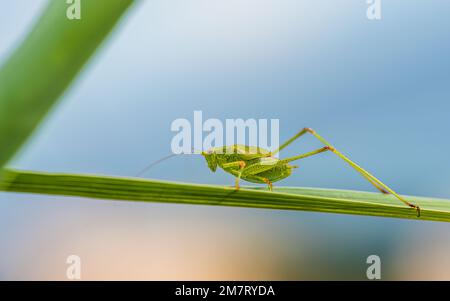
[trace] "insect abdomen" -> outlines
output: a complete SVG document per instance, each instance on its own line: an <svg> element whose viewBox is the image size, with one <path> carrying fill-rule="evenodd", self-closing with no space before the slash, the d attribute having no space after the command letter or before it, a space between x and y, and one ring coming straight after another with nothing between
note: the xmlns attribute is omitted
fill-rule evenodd
<svg viewBox="0 0 450 301"><path fill-rule="evenodd" d="M267 171L262 172L257 175L264 178L266 178L271 182L276 182L281 180L291 175L292 171L292 167L286 164L278 164L275 167Z"/></svg>

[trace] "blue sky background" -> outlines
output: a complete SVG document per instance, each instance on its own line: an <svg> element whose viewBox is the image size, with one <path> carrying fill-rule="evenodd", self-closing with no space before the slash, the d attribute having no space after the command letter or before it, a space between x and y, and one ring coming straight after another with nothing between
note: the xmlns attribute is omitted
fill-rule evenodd
<svg viewBox="0 0 450 301"><path fill-rule="evenodd" d="M214 0L168 1L141 1L132 9L11 165L23 169L120 175L133 175L150 162L168 154L173 134L169 126L175 118L193 119L193 110L202 110L204 118L280 118L281 141L305 126L313 127L343 152L402 194L450 198L449 140L450 54L450 2L438 0L422 1L382 1L382 21L367 21L365 1ZM450 278L450 266L440 254L450 251L448 224L311 213L153 204L139 204L2 193L0 199L0 279L64 279L65 256L79 252L91 266L85 277L149 279L260 278L331 279L365 277L365 258L374 252L390 263L386 276L395 279L430 277ZM374 190L335 156L325 154L305 161L293 176L283 181L282 185ZM0 13L0 60L4 60L28 30L46 1L19 0L2 3ZM233 179L223 172L212 175L201 157L184 156L167 161L152 169L146 176L170 180L231 185ZM311 137L291 145L281 156L293 155L320 146ZM419 256L424 263L422 267L408 265ZM259 252L260 259L245 254ZM167 255L167 261L155 260ZM197 263L195 269L186 262Z"/></svg>

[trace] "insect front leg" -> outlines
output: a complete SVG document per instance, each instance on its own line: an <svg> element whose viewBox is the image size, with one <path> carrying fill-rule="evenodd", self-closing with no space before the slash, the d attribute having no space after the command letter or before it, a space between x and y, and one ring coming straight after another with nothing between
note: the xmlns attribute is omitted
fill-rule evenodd
<svg viewBox="0 0 450 301"><path fill-rule="evenodd" d="M246 165L245 161L234 161L236 162L224 163L222 167L224 170L229 169L236 167L239 167L239 171L238 175L235 180L235 186L236 190L238 190L240 189L239 182L242 175L243 171L246 166Z"/></svg>

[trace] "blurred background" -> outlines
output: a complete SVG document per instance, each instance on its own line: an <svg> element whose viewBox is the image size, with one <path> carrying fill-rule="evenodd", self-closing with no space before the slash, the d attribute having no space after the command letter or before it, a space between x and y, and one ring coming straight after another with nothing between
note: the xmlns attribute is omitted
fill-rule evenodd
<svg viewBox="0 0 450 301"><path fill-rule="evenodd" d="M450 96L450 2L439 0L418 1L410 0L382 1L382 20L370 22L365 15L368 5L364 0L331 1L321 0L147 0L138 2L122 20L110 37L13 162L12 167L32 170L132 176L151 162L170 153L171 123L176 118L193 119L193 110L203 110L203 118L279 118L282 142L304 126L313 127L342 151L403 194L450 198L449 130ZM450 225L445 223L288 211L123 202L52 196L0 193L0 280L66 280L66 257L74 253L81 257L82 279L115 280L260 280L366 279L366 258L373 253L381 257L381 277L386 280L413 280L450 279ZM294 175L284 181L281 185L352 189L373 191L372 187L335 157L325 154L304 161ZM6 59L33 25L46 3L42 0L1 1L0 18L0 62ZM222 172L211 173L201 157L180 155L149 170L145 177L178 181L231 185L234 178ZM288 156L316 148L319 144L309 137L294 144L281 155Z"/></svg>

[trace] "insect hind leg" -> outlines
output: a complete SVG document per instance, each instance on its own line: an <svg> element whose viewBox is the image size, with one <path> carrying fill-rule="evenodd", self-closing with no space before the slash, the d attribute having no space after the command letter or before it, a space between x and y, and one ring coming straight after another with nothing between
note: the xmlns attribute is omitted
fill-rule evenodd
<svg viewBox="0 0 450 301"><path fill-rule="evenodd" d="M271 183L269 179L265 178L263 178L263 181L268 185L268 189L269 191L273 191L273 185L272 181Z"/></svg>
<svg viewBox="0 0 450 301"><path fill-rule="evenodd" d="M273 191L273 183L267 178L255 175L254 174L253 178L257 179L262 182L266 183L268 185L268 189L269 191Z"/></svg>
<svg viewBox="0 0 450 301"><path fill-rule="evenodd" d="M420 217L421 211L419 206L411 203L406 200L374 176L340 152L334 148L331 144L314 131L313 129L309 128L304 128L300 133L308 132L328 147L330 151L331 151L335 154L340 158L346 162L354 169L379 190L383 193L392 194L400 201L409 207L414 208L417 212L417 216Z"/></svg>

